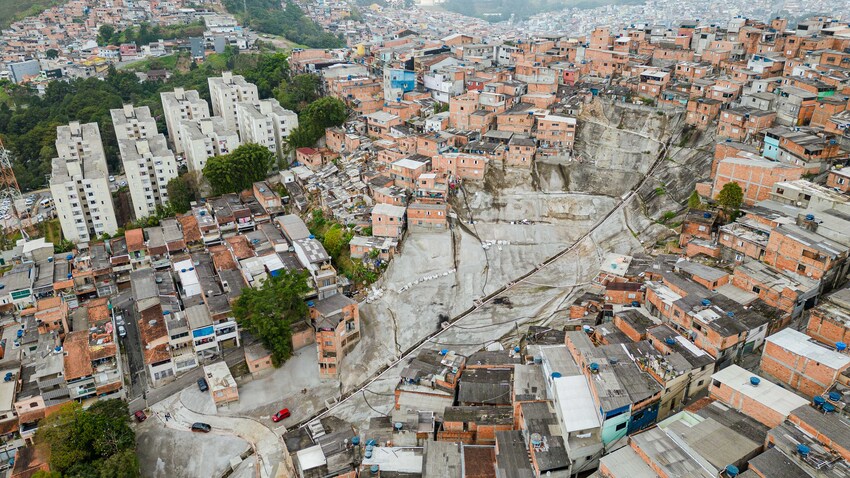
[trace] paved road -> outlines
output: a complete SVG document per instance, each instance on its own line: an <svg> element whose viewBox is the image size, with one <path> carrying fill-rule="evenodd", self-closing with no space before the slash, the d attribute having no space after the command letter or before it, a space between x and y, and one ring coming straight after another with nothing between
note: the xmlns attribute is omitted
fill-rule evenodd
<svg viewBox="0 0 850 478"><path fill-rule="evenodd" d="M138 396L130 396L129 408L131 413L147 408L176 394L188 386L195 386L197 380L203 376L203 368L200 366L187 372L179 377L175 380L160 387L147 390L146 399L142 398L141 391ZM241 347L227 350L224 355L224 359L228 366L233 366L244 360L244 349ZM251 345L256 342L242 342L243 346Z"/></svg>
<svg viewBox="0 0 850 478"><path fill-rule="evenodd" d="M171 419L162 421L167 427L180 430L188 430L194 422L202 422L211 425L213 433L232 435L237 436L250 444L259 463L257 476L264 478L272 478L276 476L291 476L291 465L285 445L278 435L270 428L259 421L248 418L223 416L198 412L191 409L184 404L180 394L176 394L153 406L152 410L161 421L167 412Z"/></svg>

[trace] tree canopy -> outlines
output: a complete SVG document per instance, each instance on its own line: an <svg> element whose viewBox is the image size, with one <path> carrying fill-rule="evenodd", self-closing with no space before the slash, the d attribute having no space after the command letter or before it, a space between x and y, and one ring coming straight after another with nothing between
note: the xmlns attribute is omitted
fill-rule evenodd
<svg viewBox="0 0 850 478"><path fill-rule="evenodd" d="M303 109L311 103L320 98L319 89L321 82L320 78L316 75L312 74L299 74L288 81L284 79L274 91L274 96L284 108L300 113Z"/></svg>
<svg viewBox="0 0 850 478"><path fill-rule="evenodd" d="M166 186L168 194L170 209L175 213L182 214L189 210L191 206L191 202L196 199L197 191L193 190L187 177L188 173L171 179Z"/></svg>
<svg viewBox="0 0 850 478"><path fill-rule="evenodd" d="M730 217L738 211L743 201L743 190L737 182L730 182L725 184L718 195L718 203Z"/></svg>
<svg viewBox="0 0 850 478"><path fill-rule="evenodd" d="M702 205L701 198L696 190L691 193L688 199L688 209L700 209Z"/></svg>
<svg viewBox="0 0 850 478"><path fill-rule="evenodd" d="M291 132L288 141L291 147L296 148L313 146L325 133L326 127L341 126L347 118L347 107L342 101L334 97L323 97L306 106L299 115L299 126Z"/></svg>
<svg viewBox="0 0 850 478"><path fill-rule="evenodd" d="M292 325L307 317L308 309L303 297L310 291L305 272L281 271L276 275L271 275L260 288L246 288L235 303L233 309L234 314L241 327L249 333L260 340L271 353L272 363L276 368L292 356Z"/></svg>
<svg viewBox="0 0 850 478"><path fill-rule="evenodd" d="M48 445L50 449L50 465L52 470L60 473L64 476L126 477L130 478L140 476L138 461L135 455L135 435L129 424L129 412L127 404L121 400L113 399L95 402L88 410L83 410L78 402L70 402L64 405L56 412L41 420L36 435L36 442Z"/></svg>
<svg viewBox="0 0 850 478"><path fill-rule="evenodd" d="M253 183L265 179L275 159L274 154L265 147L252 142L238 147L232 152L228 154L210 158L204 168L203 173L213 190L214 195L240 192L251 187Z"/></svg>

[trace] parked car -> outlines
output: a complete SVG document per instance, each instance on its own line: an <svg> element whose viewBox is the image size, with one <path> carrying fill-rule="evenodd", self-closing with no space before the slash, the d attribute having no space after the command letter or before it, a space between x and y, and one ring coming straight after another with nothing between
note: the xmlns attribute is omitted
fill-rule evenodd
<svg viewBox="0 0 850 478"><path fill-rule="evenodd" d="M207 433L211 431L211 427L209 424L201 422L195 422L197 423L193 423L191 427L191 431L194 432Z"/></svg>
<svg viewBox="0 0 850 478"><path fill-rule="evenodd" d="M127 335L125 327L123 325L119 325L118 328L118 333L119 337L123 338Z"/></svg>
<svg viewBox="0 0 850 478"><path fill-rule="evenodd" d="M141 423L147 419L147 417L144 411L139 410L134 413L134 416L137 422Z"/></svg>
<svg viewBox="0 0 850 478"><path fill-rule="evenodd" d="M115 181L115 177L113 176L109 176L108 178L109 182L113 182Z"/></svg>
<svg viewBox="0 0 850 478"><path fill-rule="evenodd" d="M209 390L208 384L206 380L204 378L200 378L197 382L199 390L202 392L205 392Z"/></svg>
<svg viewBox="0 0 850 478"><path fill-rule="evenodd" d="M116 326L124 326L125 324L125 322L122 315L117 315L115 318L115 322Z"/></svg>
<svg viewBox="0 0 850 478"><path fill-rule="evenodd" d="M291 416L290 410L288 408L284 408L275 413L272 417L272 421L276 423Z"/></svg>

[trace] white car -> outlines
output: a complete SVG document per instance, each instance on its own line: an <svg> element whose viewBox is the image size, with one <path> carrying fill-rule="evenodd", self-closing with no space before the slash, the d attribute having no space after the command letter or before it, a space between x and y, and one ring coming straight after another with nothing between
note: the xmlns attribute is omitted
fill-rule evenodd
<svg viewBox="0 0 850 478"><path fill-rule="evenodd" d="M120 180L119 186L121 187L125 187L127 184L127 182L123 180L121 182Z"/></svg>
<svg viewBox="0 0 850 478"><path fill-rule="evenodd" d="M115 177L113 176L109 176L108 178L109 182L113 182L115 181Z"/></svg>

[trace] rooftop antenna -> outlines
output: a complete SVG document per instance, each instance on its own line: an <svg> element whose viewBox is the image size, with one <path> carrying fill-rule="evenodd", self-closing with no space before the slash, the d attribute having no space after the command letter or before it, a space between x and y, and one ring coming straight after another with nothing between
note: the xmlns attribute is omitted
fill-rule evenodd
<svg viewBox="0 0 850 478"><path fill-rule="evenodd" d="M4 146L2 139L0 139L0 199L8 198L11 204L13 213L17 222L17 228L21 233L22 237L28 240L30 238L22 226L19 212L16 205L22 200L22 194L13 170L11 154Z"/></svg>

